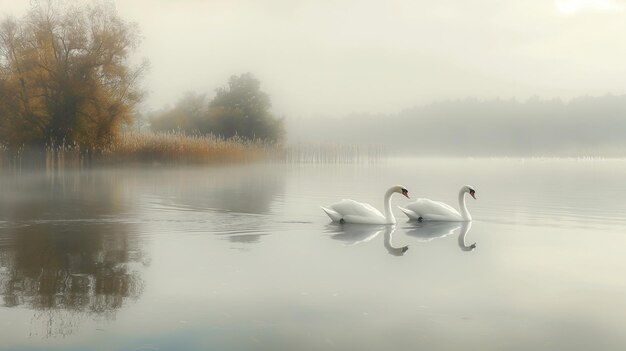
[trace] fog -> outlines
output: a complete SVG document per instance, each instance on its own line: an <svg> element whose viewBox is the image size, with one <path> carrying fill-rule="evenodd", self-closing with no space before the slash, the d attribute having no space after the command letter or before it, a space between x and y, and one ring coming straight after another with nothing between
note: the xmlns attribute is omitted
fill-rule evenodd
<svg viewBox="0 0 626 351"><path fill-rule="evenodd" d="M225 83L229 75L251 71L260 79L264 88L272 97L275 112L286 117L342 116L354 112L393 113L420 104L451 98L475 97L480 98L526 98L536 95L546 98L571 98L589 94L624 93L626 49L620 42L626 34L624 1L533 1L517 2L481 1L418 1L408 0L387 2L350 0L330 1L204 1L130 0L116 3L121 15L138 22L145 36L142 53L151 60L153 70L148 81L151 93L147 103L155 107L175 100L186 90L209 91Z"/></svg>
<svg viewBox="0 0 626 351"><path fill-rule="evenodd" d="M494 349L513 350L625 350L626 239L626 0L441 0L0 0L0 16L15 16L18 21L0 20L0 350L149 350L416 350ZM70 7L83 1L98 2L100 11L53 11L57 1ZM410 221L400 209L412 202L427 207ZM319 206L349 208L330 219ZM457 217L455 207L462 210L464 223L438 221ZM19 19L35 4L42 5L21 23ZM353 218L368 225L349 225Z"/></svg>
<svg viewBox="0 0 626 351"><path fill-rule="evenodd" d="M626 95L616 96L608 95L600 97L580 97L567 102L558 99L544 100L534 97L524 101L494 99L490 100L464 99L435 103L416 107L392 114L353 114L344 118L308 119L303 118L287 124L289 138L292 143L356 145L361 144L379 145L394 155L447 156L593 156L626 157Z"/></svg>
<svg viewBox="0 0 626 351"><path fill-rule="evenodd" d="M187 91L212 92L216 87L223 86L230 75L251 72L256 75L272 98L275 114L288 117L343 116L350 113L389 113L436 101L469 97L482 98L525 99L534 95L549 99L554 98L570 99L582 95L624 94L626 47L622 45L626 30L626 0L574 0L507 2L489 0L473 1L430 1L396 0L387 2L352 0L324 1L288 0L125 0L114 2L122 18L139 23L144 39L137 56L149 58L152 69L145 82L149 92L145 108L154 109L173 103ZM19 16L25 12L29 1L0 0L1 14Z"/></svg>
<svg viewBox="0 0 626 351"><path fill-rule="evenodd" d="M559 100L566 104L577 98L624 94L626 50L622 40L626 35L626 0L573 0L506 2L489 0L471 1L430 1L396 0L387 2L352 0L327 1L247 0L127 0L114 2L121 17L139 25L143 39L135 59L148 58L151 69L144 82L148 94L142 106L144 111L153 111L173 104L188 92L212 95L216 88L224 86L231 75L251 72L261 81L262 89L271 96L273 113L292 124L311 119L340 118L350 115L406 115L406 111L417 107L469 99L481 101L506 100L526 101L532 97L548 101ZM29 1L0 0L1 15L20 16L26 11Z"/></svg>

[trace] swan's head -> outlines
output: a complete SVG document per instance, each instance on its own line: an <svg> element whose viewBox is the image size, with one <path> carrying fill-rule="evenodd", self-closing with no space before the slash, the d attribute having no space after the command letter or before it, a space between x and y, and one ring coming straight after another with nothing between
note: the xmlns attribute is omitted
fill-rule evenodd
<svg viewBox="0 0 626 351"><path fill-rule="evenodd" d="M475 199L476 199L475 192L476 194L476 192L472 186L468 185L467 185L463 187L463 188L465 192L471 194L469 195Z"/></svg>
<svg viewBox="0 0 626 351"><path fill-rule="evenodd" d="M393 191L399 193L408 198L410 198L408 194L408 190L404 187L399 185L393 188Z"/></svg>

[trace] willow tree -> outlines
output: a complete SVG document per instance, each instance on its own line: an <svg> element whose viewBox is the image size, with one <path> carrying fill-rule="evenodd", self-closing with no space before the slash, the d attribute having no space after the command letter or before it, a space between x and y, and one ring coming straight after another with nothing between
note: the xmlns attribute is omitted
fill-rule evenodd
<svg viewBox="0 0 626 351"><path fill-rule="evenodd" d="M112 141L120 131L122 125L131 123L133 110L143 97L139 82L148 63L133 66L130 62L130 56L136 49L140 40L137 26L121 19L112 4L104 2L78 5L57 1L36 1L22 19L5 18L0 24L0 138L10 144L76 143L87 146L100 146Z"/></svg>

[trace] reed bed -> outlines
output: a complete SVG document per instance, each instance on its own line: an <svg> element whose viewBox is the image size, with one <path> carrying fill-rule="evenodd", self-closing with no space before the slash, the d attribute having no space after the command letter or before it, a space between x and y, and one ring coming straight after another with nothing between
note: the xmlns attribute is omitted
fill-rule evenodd
<svg viewBox="0 0 626 351"><path fill-rule="evenodd" d="M49 144L45 148L27 147L9 148L0 144L0 167L43 167L50 169L69 168L100 164L129 164L140 163L144 164L227 163L246 162L260 160L275 154L278 146L260 141L251 141L240 138L225 139L213 136L187 135L180 133L125 133L105 147L89 148L74 144Z"/></svg>
<svg viewBox="0 0 626 351"><path fill-rule="evenodd" d="M49 145L44 148L9 148L0 144L0 167L14 167L18 168L31 167L39 168L44 167L48 170L57 170L65 168L79 168L95 165L162 164L193 164L238 163L264 160L281 163L317 163L322 164L345 163L359 164L380 162L388 156L383 145L318 144L304 144L300 143L286 146L268 143L259 140L253 141L237 138L225 139L213 136L191 135L180 133L125 133L107 146L98 148L87 148L80 145L62 143Z"/></svg>
<svg viewBox="0 0 626 351"><path fill-rule="evenodd" d="M122 162L207 163L241 162L258 160L267 156L275 146L269 144L262 141L251 141L238 138L223 139L215 136L188 135L180 133L125 133L115 142L104 148L96 150L97 157L100 161L118 163Z"/></svg>

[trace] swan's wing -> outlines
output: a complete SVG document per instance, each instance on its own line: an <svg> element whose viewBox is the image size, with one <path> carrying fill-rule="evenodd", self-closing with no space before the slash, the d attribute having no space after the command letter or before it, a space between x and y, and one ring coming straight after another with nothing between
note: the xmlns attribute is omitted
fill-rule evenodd
<svg viewBox="0 0 626 351"><path fill-rule="evenodd" d="M457 222L455 221L460 221L463 219L458 215L448 214L444 215L434 214L426 214L424 218L427 221L452 221Z"/></svg>
<svg viewBox="0 0 626 351"><path fill-rule="evenodd" d="M451 206L441 202L423 198L419 198L414 202L407 204L406 208L412 211L427 220L458 220L462 217L459 212Z"/></svg>
<svg viewBox="0 0 626 351"><path fill-rule="evenodd" d="M372 206L368 204L359 202L349 199L344 199L330 206L332 210L333 210L340 214L345 218L346 216L369 217L374 217L372 218L380 217L384 218L381 212L376 209Z"/></svg>
<svg viewBox="0 0 626 351"><path fill-rule="evenodd" d="M377 224L382 225L387 224L385 217L381 215L375 215L373 214L368 216L354 215L348 215L342 216L346 223L359 224Z"/></svg>
<svg viewBox="0 0 626 351"><path fill-rule="evenodd" d="M411 210L410 209L399 206L397 207L411 219L415 219L416 220L420 217L418 214Z"/></svg>
<svg viewBox="0 0 626 351"><path fill-rule="evenodd" d="M339 222L341 219L341 214L331 209L324 207L321 206L322 210L330 217L333 222Z"/></svg>

